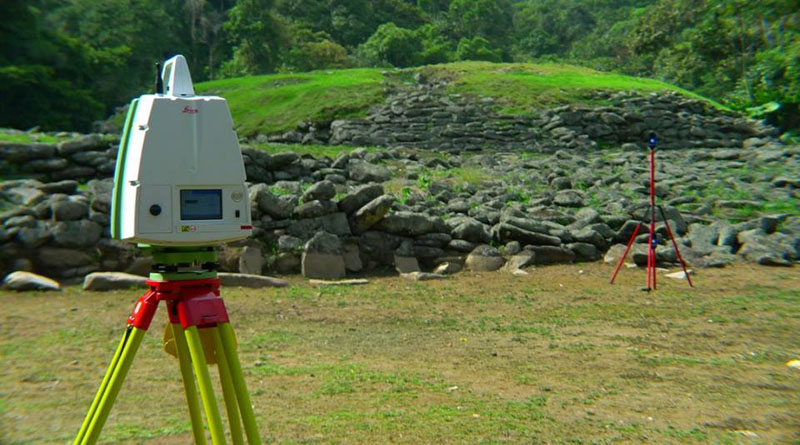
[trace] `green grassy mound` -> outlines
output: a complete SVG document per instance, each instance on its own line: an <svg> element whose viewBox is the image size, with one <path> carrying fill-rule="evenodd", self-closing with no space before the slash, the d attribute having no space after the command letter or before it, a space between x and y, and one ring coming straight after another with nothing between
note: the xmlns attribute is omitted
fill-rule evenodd
<svg viewBox="0 0 800 445"><path fill-rule="evenodd" d="M379 69L352 69L336 71L319 71L307 73L271 75L226 79L202 83L196 86L197 93L218 95L227 99L240 136L246 137L261 133L267 134L291 130L300 122L306 119L314 120L356 116L365 112L370 105L380 102L383 98L382 91L384 77Z"/></svg>
<svg viewBox="0 0 800 445"><path fill-rule="evenodd" d="M442 65L434 65L421 68L422 73L436 79L447 79L452 81L450 91L456 93L469 94L495 98L502 107L501 111L510 114L525 114L537 109L562 105L580 103L603 105L602 101L593 98L588 94L598 90L611 91L638 91L643 93L652 92L675 91L702 100L711 101L681 88L656 80L602 72L588 68L571 65L553 63L533 64L499 64L487 62L460 62Z"/></svg>
<svg viewBox="0 0 800 445"><path fill-rule="evenodd" d="M220 95L228 100L240 136L245 137L289 131L304 119L319 120L363 115L369 107L384 100L385 81L401 86L411 81L413 74L420 73L429 79L450 80L449 92L496 98L500 111L512 114L526 114L542 108L574 103L598 103L588 93L598 90L631 90L644 92L663 91L677 91L696 98L700 97L677 87L659 81L601 72L587 68L562 64L497 64L486 62L460 62L448 64L428 66L409 70L358 69L317 71L308 73L270 75L227 79L201 83L196 86L197 93Z"/></svg>
<svg viewBox="0 0 800 445"><path fill-rule="evenodd" d="M33 142L44 143L56 143L71 139L73 137L68 134L57 134L59 135L45 133L41 133L37 131L23 131L5 128L0 128L0 141L4 142L21 143L29 143Z"/></svg>

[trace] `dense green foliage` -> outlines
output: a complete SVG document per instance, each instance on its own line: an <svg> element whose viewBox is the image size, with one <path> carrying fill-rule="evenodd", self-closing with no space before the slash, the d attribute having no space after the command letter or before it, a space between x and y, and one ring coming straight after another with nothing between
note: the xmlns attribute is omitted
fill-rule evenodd
<svg viewBox="0 0 800 445"><path fill-rule="evenodd" d="M282 28L282 24L271 11L274 6L274 0L239 0L233 8L228 13L229 19L223 26L232 40L237 43L231 60L224 65L224 71L230 75L250 75L273 71L279 64L281 49L284 45L285 34Z"/></svg>
<svg viewBox="0 0 800 445"><path fill-rule="evenodd" d="M375 64L381 64L385 63L397 67L405 67L418 64L421 57L420 53L422 48L420 38L411 30L397 27L392 21L379 26L375 33L366 41L362 47L364 55Z"/></svg>
<svg viewBox="0 0 800 445"><path fill-rule="evenodd" d="M631 32L631 48L637 56L637 64L628 64L627 69L636 68L645 75L651 73L709 96L721 98L735 108L746 108L773 102L785 106L782 119L793 119L779 122L786 127L800 128L800 6L796 0L765 0L757 2L738 0L719 1L672 0L658 2L640 16Z"/></svg>
<svg viewBox="0 0 800 445"><path fill-rule="evenodd" d="M0 5L0 91L6 99L0 109L0 126L26 127L39 124L46 129L87 129L91 123L151 87L154 62L177 52L186 55L195 81L246 75L354 67L405 67L468 60L503 62L564 61L606 71L656 78L719 100L730 107L757 115L767 113L786 129L800 127L800 8L795 0L463 0L4 0Z"/></svg>
<svg viewBox="0 0 800 445"><path fill-rule="evenodd" d="M35 122L47 127L84 127L102 111L102 106L89 91L90 85L88 77L97 65L95 61L104 54L97 54L77 40L64 35L50 32L41 27L38 15L28 9L24 0L17 0L0 3L0 16L7 17L14 16L19 19L13 21L5 20L0 21L0 40L3 44L3 49L0 53L0 96L3 104L0 108L0 124L8 126L23 127ZM21 35L14 45L7 45Z"/></svg>

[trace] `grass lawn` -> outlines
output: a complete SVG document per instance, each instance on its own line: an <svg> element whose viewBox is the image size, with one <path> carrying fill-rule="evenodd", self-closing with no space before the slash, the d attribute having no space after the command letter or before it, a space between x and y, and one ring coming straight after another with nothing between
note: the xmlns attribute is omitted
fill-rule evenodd
<svg viewBox="0 0 800 445"><path fill-rule="evenodd" d="M27 143L31 142L54 143L60 142L70 138L61 138L51 135L43 133L33 132L29 133L15 130L0 129L0 141L7 142Z"/></svg>
<svg viewBox="0 0 800 445"><path fill-rule="evenodd" d="M749 443L751 434L764 443L800 440L800 371L788 367L785 362L800 358L800 275L796 269L775 269L745 265L698 272L693 290L684 282L661 278L658 292L642 293L643 270L623 270L615 285L608 285L611 266L593 264L532 268L528 277L514 277L505 273L463 273L449 280L417 283L398 277L371 277L368 285L353 287L316 287L295 276L291 289L222 289L240 345L239 352L264 442L299 443L336 443L617 442L681 443L690 442ZM69 442L79 427L119 339L132 304L142 291L87 293L73 286L60 293L0 293L4 308L0 313L2 372L0 376L0 443ZM109 442L187 443L192 439L176 360L161 351L161 328L166 317L162 308L144 342L100 439Z"/></svg>
<svg viewBox="0 0 800 445"><path fill-rule="evenodd" d="M372 105L382 100L383 76L380 69L352 69L348 70L319 71L304 73L258 76L218 80L197 84L196 89L198 94L219 95L227 99L240 137L249 137L260 133L269 134L294 129L298 122L308 119L321 119L340 118L361 115Z"/></svg>
<svg viewBox="0 0 800 445"><path fill-rule="evenodd" d="M499 64L487 62L461 62L452 64L434 65L422 68L423 72L434 78L444 78L452 81L450 89L453 92L492 97L497 99L504 113L513 114L525 114L541 108L580 103L606 105L600 100L585 97L587 93L598 90L616 91L629 90L644 92L656 92L675 91L694 98L707 101L718 107L722 106L686 90L657 80L597 71L589 68L557 63L526 64Z"/></svg>
<svg viewBox="0 0 800 445"><path fill-rule="evenodd" d="M287 152L294 152L301 156L308 155L318 158L327 157L334 159L343 153L348 153L358 149L363 149L370 152L385 150L385 147L376 147L370 146L364 147L360 147L345 145L326 145L304 144L257 143L256 141L247 145L251 147L265 152L271 155Z"/></svg>

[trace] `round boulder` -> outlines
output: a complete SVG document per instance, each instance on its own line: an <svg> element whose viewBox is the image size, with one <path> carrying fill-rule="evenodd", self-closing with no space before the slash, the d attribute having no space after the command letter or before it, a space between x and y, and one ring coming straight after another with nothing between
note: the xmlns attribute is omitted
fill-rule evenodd
<svg viewBox="0 0 800 445"><path fill-rule="evenodd" d="M302 195L301 200L303 203L318 200L332 200L336 194L336 188L332 181L324 180L313 185Z"/></svg>
<svg viewBox="0 0 800 445"><path fill-rule="evenodd" d="M308 278L331 279L336 279L344 277L346 273L344 257L344 246L340 239L335 235L322 231L320 231L305 244L301 260L301 269L303 276Z"/></svg>
<svg viewBox="0 0 800 445"><path fill-rule="evenodd" d="M57 221L69 221L78 220L84 217L88 214L89 207L88 204L77 200L65 200L61 201L58 201L51 204L53 218Z"/></svg>
<svg viewBox="0 0 800 445"><path fill-rule="evenodd" d="M392 175L390 171L385 167L381 165L376 165L361 161L355 161L351 160L348 166L348 174L351 180L363 183L372 182L376 182L380 183L391 179Z"/></svg>
<svg viewBox="0 0 800 445"><path fill-rule="evenodd" d="M392 204L395 200L394 196L390 195L383 195L369 202L359 209L355 213L351 219L350 224L351 229L354 234L360 234L366 231L385 216L390 209Z"/></svg>
<svg viewBox="0 0 800 445"><path fill-rule="evenodd" d="M466 268L473 271L494 271L499 269L504 265L505 261L500 252L492 246L484 244L475 248L467 257L465 264Z"/></svg>
<svg viewBox="0 0 800 445"><path fill-rule="evenodd" d="M89 274L84 278L83 289L90 291L104 291L122 289L128 289L136 287L146 287L147 278L140 276L122 272L95 272Z"/></svg>
<svg viewBox="0 0 800 445"><path fill-rule="evenodd" d="M60 284L54 280L46 277L29 272L19 271L8 274L3 281L3 285L6 289L18 291L29 291L34 290L47 291L52 290L56 291L60 290Z"/></svg>
<svg viewBox="0 0 800 445"><path fill-rule="evenodd" d="M75 248L93 247L99 240L101 236L102 227L98 224L88 220L78 220L76 221L63 221L55 223L52 227L52 234L56 245L64 247Z"/></svg>

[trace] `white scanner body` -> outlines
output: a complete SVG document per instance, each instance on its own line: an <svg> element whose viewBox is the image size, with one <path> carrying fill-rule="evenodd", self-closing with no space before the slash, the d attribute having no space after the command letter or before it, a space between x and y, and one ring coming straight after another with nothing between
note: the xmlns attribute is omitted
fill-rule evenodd
<svg viewBox="0 0 800 445"><path fill-rule="evenodd" d="M238 141L226 100L218 96L195 96L187 65L183 56L176 56L166 62L161 74L165 88L164 94L146 94L133 101L129 109L118 154L112 198L111 226L112 238L130 242L160 246L191 246L219 244L245 238L251 234L252 229L245 170Z"/></svg>

